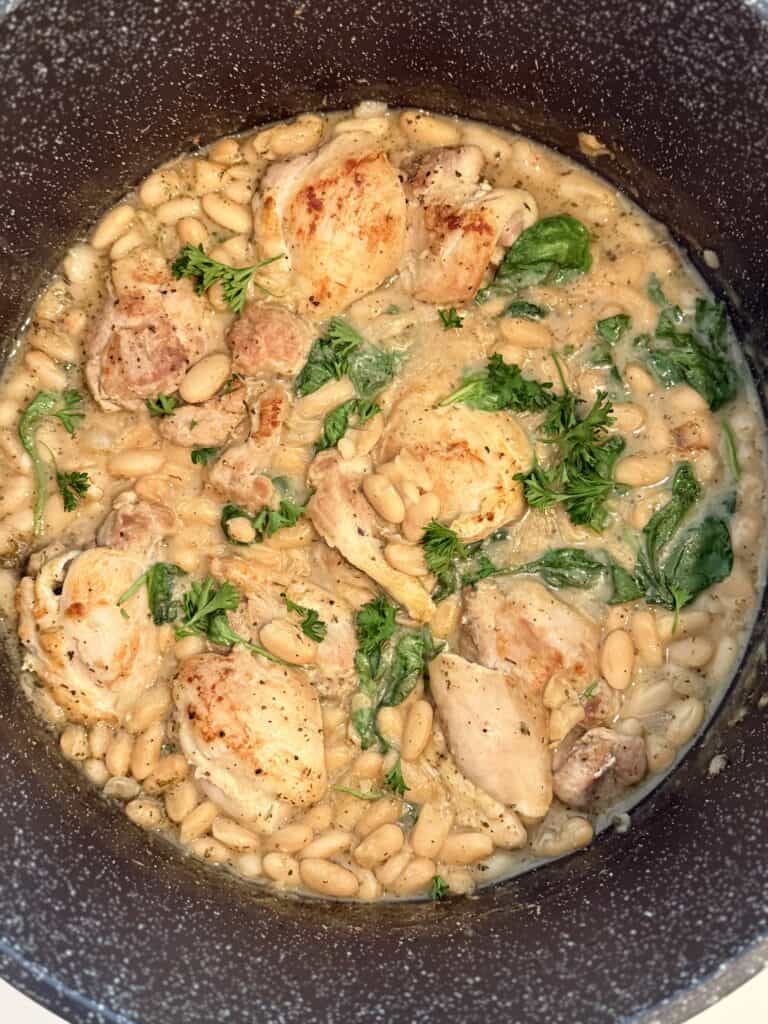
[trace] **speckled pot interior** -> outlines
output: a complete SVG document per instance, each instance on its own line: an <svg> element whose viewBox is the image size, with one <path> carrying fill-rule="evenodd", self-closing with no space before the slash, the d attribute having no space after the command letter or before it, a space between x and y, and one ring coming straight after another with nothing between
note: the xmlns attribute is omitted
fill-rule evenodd
<svg viewBox="0 0 768 1024"><path fill-rule="evenodd" d="M736 682L711 729L669 780L636 811L628 835L605 834L589 850L464 901L435 905L346 906L272 898L193 864L139 831L97 797L61 759L17 692L9 661L0 664L0 967L5 978L72 1021L177 1024L241 1022L506 1020L512 1024L614 1024L631 1021L679 1022L743 980L768 957L767 837L768 715L758 699L768 691L763 646L765 609ZM568 3L518 0L368 0L244 0L207 4L181 0L5 0L13 10L0 20L0 332L7 354L34 296L68 245L116 198L153 166L192 143L307 109L345 107L365 97L434 108L516 127L577 157L576 131L593 131L613 149L601 170L672 227L698 264L704 247L719 253L721 270L704 274L729 304L761 388L766 364L765 240L768 236L768 10L761 0L572 0ZM726 771L711 778L707 766L719 752L728 756Z"/></svg>

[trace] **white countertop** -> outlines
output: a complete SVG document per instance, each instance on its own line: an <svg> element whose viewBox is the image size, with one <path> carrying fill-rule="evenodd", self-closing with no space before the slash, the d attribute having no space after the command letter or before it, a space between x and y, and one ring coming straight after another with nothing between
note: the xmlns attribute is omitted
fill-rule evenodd
<svg viewBox="0 0 768 1024"><path fill-rule="evenodd" d="M765 1024L768 1019L768 968L719 1003L691 1020L690 1024ZM0 1020L9 1024L66 1024L59 1017L43 1009L0 980Z"/></svg>

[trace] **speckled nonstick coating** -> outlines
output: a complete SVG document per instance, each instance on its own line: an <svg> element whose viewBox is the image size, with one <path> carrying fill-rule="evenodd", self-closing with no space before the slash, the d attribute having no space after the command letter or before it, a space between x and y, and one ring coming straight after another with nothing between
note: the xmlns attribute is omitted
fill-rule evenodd
<svg viewBox="0 0 768 1024"><path fill-rule="evenodd" d="M768 811L768 713L757 706L766 689L763 610L748 657L715 725L673 776L636 812L628 835L606 834L589 850L469 899L438 905L346 906L272 898L187 861L106 806L61 759L17 692L8 663L0 674L0 960L4 977L71 1021L142 1024L243 1024L249 1022L505 1021L509 1024L607 1024L682 1020L749 976L768 956ZM598 165L689 243L694 259L704 246L719 252L723 269L706 277L728 299L760 380L766 364L765 240L768 235L768 37L764 4L717 0L639 3L635 0L371 2L184 2L180 0L27 0L0 24L0 333L9 343L41 284L66 248L101 211L156 164L191 143L306 109L347 106L366 97L451 111L515 127L574 155L576 130L592 130L616 152ZM726 753L729 767L712 779L706 768L715 753Z"/></svg>

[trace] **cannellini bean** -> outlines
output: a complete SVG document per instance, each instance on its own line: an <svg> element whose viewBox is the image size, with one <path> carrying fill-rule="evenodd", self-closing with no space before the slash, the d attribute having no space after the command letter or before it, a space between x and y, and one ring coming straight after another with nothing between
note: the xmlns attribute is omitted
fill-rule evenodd
<svg viewBox="0 0 768 1024"><path fill-rule="evenodd" d="M106 764L111 776L127 776L130 767L133 744L133 738L126 731L119 731L111 741L107 750L105 760Z"/></svg>
<svg viewBox="0 0 768 1024"><path fill-rule="evenodd" d="M670 458L664 454L647 454L643 453L628 456L617 463L615 474L615 478L618 483L633 487L649 486L660 483L668 477L672 467Z"/></svg>
<svg viewBox="0 0 768 1024"><path fill-rule="evenodd" d="M626 368L624 374L624 379L631 392L633 397L640 398L646 397L652 394L656 391L656 382L650 373L638 364L629 364Z"/></svg>
<svg viewBox="0 0 768 1024"><path fill-rule="evenodd" d="M173 169L162 169L150 175L142 184L139 189L139 197L143 205L149 209L153 209L168 200L176 197L182 191L183 186L179 176Z"/></svg>
<svg viewBox="0 0 768 1024"><path fill-rule="evenodd" d="M630 634L623 630L613 630L604 640L600 655L601 674L614 689L621 690L626 689L631 681L635 655L633 642Z"/></svg>
<svg viewBox="0 0 768 1024"><path fill-rule="evenodd" d="M302 883L308 888L323 895L339 898L351 898L357 894L359 886L358 880L352 872L330 861L318 858L303 859L298 867Z"/></svg>
<svg viewBox="0 0 768 1024"><path fill-rule="evenodd" d="M349 832L338 829L332 829L319 836L309 843L300 853L300 859L311 858L331 858L348 849L352 842L353 837Z"/></svg>
<svg viewBox="0 0 768 1024"><path fill-rule="evenodd" d="M171 707L171 694L168 686L162 682L151 687L143 693L127 718L126 723L127 730L134 735L143 732L147 727L165 716Z"/></svg>
<svg viewBox="0 0 768 1024"><path fill-rule="evenodd" d="M249 852L258 851L260 844L260 837L232 820L218 815L214 820L211 827L211 831L214 838L228 847L238 851Z"/></svg>
<svg viewBox="0 0 768 1024"><path fill-rule="evenodd" d="M403 501L396 489L386 477L380 474L374 473L364 477L362 488L366 498L378 515L388 522L395 524L401 523L405 517L405 509Z"/></svg>
<svg viewBox="0 0 768 1024"><path fill-rule="evenodd" d="M237 516L227 521L227 530L229 535L233 540L242 544L252 544L256 537L256 532L251 520L245 516Z"/></svg>
<svg viewBox="0 0 768 1024"><path fill-rule="evenodd" d="M68 725L63 731L60 737L60 747L65 757L71 760L85 760L88 756L88 739L86 731L82 726L76 725Z"/></svg>
<svg viewBox="0 0 768 1024"><path fill-rule="evenodd" d="M176 641L174 645L174 654L177 660L181 661L199 654L205 650L205 641L200 637L190 636L192 637L186 637Z"/></svg>
<svg viewBox="0 0 768 1024"><path fill-rule="evenodd" d="M663 679L636 685L626 697L621 710L622 718L642 718L662 710L668 703L673 695L673 690L670 682Z"/></svg>
<svg viewBox="0 0 768 1024"><path fill-rule="evenodd" d="M422 539L426 525L438 516L440 511L440 501L436 494L429 492L421 497L418 502L412 504L409 508L403 524L403 534L408 542L417 543Z"/></svg>
<svg viewBox="0 0 768 1024"><path fill-rule="evenodd" d="M643 726L639 719L633 718L621 719L615 723L614 728L623 735L629 736L638 737L643 735Z"/></svg>
<svg viewBox="0 0 768 1024"><path fill-rule="evenodd" d="M92 758L103 759L111 741L113 734L111 728L104 722L97 722L91 729L89 735L89 750Z"/></svg>
<svg viewBox="0 0 768 1024"><path fill-rule="evenodd" d="M123 776L116 776L108 780L103 789L103 793L108 799L130 800L137 796L140 790L139 783L134 779Z"/></svg>
<svg viewBox="0 0 768 1024"><path fill-rule="evenodd" d="M408 575L417 577L426 575L428 571L422 548L418 546L396 542L392 542L386 545L384 552L387 562L395 569Z"/></svg>
<svg viewBox="0 0 768 1024"><path fill-rule="evenodd" d="M248 853L236 858L234 867L244 878L251 879L260 877L262 874L262 860L260 855L253 853Z"/></svg>
<svg viewBox="0 0 768 1024"><path fill-rule="evenodd" d="M184 218L198 218L201 212L201 205L200 200L194 197L185 196L171 199L156 207L155 214L161 224L168 225L175 224Z"/></svg>
<svg viewBox="0 0 768 1024"><path fill-rule="evenodd" d="M349 794L343 794L336 797L333 820L333 825L345 830L350 830L354 828L357 822L366 811L366 805L364 801Z"/></svg>
<svg viewBox="0 0 768 1024"><path fill-rule="evenodd" d="M386 887L391 886L405 869L412 856L410 850L404 849L374 869L375 876L380 883Z"/></svg>
<svg viewBox="0 0 768 1024"><path fill-rule="evenodd" d="M326 748L326 767L329 774L333 775L339 772L348 766L352 761L355 755L356 749L351 743L328 745Z"/></svg>
<svg viewBox="0 0 768 1024"><path fill-rule="evenodd" d="M540 322L509 317L504 317L499 324L499 329L506 342L527 349L552 349L554 342L552 334L548 327Z"/></svg>
<svg viewBox="0 0 768 1024"><path fill-rule="evenodd" d="M184 819L181 823L179 831L179 838L182 843L187 843L204 835L208 832L219 812L217 807L213 802L206 800L194 808Z"/></svg>
<svg viewBox="0 0 768 1024"><path fill-rule="evenodd" d="M278 157L294 156L306 153L315 148L321 140L324 128L323 119L316 115L307 114L299 116L292 124L277 126L271 130L269 138L269 149Z"/></svg>
<svg viewBox="0 0 768 1024"><path fill-rule="evenodd" d="M706 636L695 636L686 638L670 643L667 649L669 659L673 664L693 668L702 668L711 660L715 650L713 642Z"/></svg>
<svg viewBox="0 0 768 1024"><path fill-rule="evenodd" d="M394 822L378 827L359 843L353 852L354 859L363 867L370 868L390 858L400 850L404 843L404 836L402 830Z"/></svg>
<svg viewBox="0 0 768 1024"><path fill-rule="evenodd" d="M109 256L112 261L120 259L128 254L144 242L145 238L144 232L139 228L135 228L130 230L117 239L112 245L109 251Z"/></svg>
<svg viewBox="0 0 768 1024"><path fill-rule="evenodd" d="M53 360L61 363L74 362L78 359L80 351L78 344L74 341L71 335L63 335L52 331L36 330L29 339L32 347L43 351Z"/></svg>
<svg viewBox="0 0 768 1024"><path fill-rule="evenodd" d="M448 835L440 849L438 860L451 864L468 864L477 862L489 856L493 850L493 841L487 834L476 832L456 832Z"/></svg>
<svg viewBox="0 0 768 1024"><path fill-rule="evenodd" d="M108 463L108 471L113 477L122 478L134 478L158 472L164 461L163 452L147 449L129 448L121 451L110 459Z"/></svg>
<svg viewBox="0 0 768 1024"><path fill-rule="evenodd" d="M229 858L229 851L226 846L209 836L205 836L192 841L189 845L190 852L195 856L215 864L224 864Z"/></svg>
<svg viewBox="0 0 768 1024"><path fill-rule="evenodd" d="M657 668L664 663L664 652L654 614L649 611L640 611L633 614L631 622L631 632L634 645L642 661L649 666Z"/></svg>
<svg viewBox="0 0 768 1024"><path fill-rule="evenodd" d="M313 807L303 815L302 822L316 832L324 831L329 828L333 819L333 808L328 804L321 804Z"/></svg>
<svg viewBox="0 0 768 1024"><path fill-rule="evenodd" d="M288 854L277 852L270 852L263 857L262 866L264 874L275 882L282 884L296 884L299 878L299 865L297 860Z"/></svg>
<svg viewBox="0 0 768 1024"><path fill-rule="evenodd" d="M286 619L274 619L262 627L259 633L260 643L275 656L290 664L305 665L313 663L317 657L317 644L304 634L298 625Z"/></svg>
<svg viewBox="0 0 768 1024"><path fill-rule="evenodd" d="M613 407L613 412L615 419L614 429L624 433L633 433L641 429L645 422L645 414L642 408L634 403L616 403Z"/></svg>
<svg viewBox="0 0 768 1024"><path fill-rule="evenodd" d="M98 224L90 239L91 246L98 252L106 251L125 232L135 215L134 207L124 204L116 207L109 211Z"/></svg>
<svg viewBox="0 0 768 1024"><path fill-rule="evenodd" d="M418 111L406 111L400 115L399 124L402 131L410 145L428 148L448 146L454 146L459 143L461 136L460 128L456 123Z"/></svg>
<svg viewBox="0 0 768 1024"><path fill-rule="evenodd" d="M231 361L228 354L217 352L204 357L188 370L179 387L179 394L184 401L191 404L198 404L204 402L213 397L229 378L231 373Z"/></svg>
<svg viewBox="0 0 768 1024"><path fill-rule="evenodd" d="M412 849L417 856L435 859L449 834L453 823L453 812L448 805L440 805L428 802L422 805L417 821L412 830L410 838Z"/></svg>
<svg viewBox="0 0 768 1024"><path fill-rule="evenodd" d="M66 387L67 381L66 373L56 365L50 357L41 351L32 348L27 353L24 359L26 366L36 375L41 387L56 390L60 390Z"/></svg>
<svg viewBox="0 0 768 1024"><path fill-rule="evenodd" d="M237 140L233 138L221 138L212 144L208 150L208 154L213 161L229 165L237 163L242 158L239 144Z"/></svg>
<svg viewBox="0 0 768 1024"><path fill-rule="evenodd" d="M375 779L382 773L383 760L382 756L377 751L369 750L361 754L356 760L352 769L353 775L362 779Z"/></svg>
<svg viewBox="0 0 768 1024"><path fill-rule="evenodd" d="M248 206L234 202L219 193L212 192L203 196L201 200L202 209L207 216L218 225L236 234L245 234L250 233L252 226L252 219L250 210Z"/></svg>
<svg viewBox="0 0 768 1024"><path fill-rule="evenodd" d="M402 809L400 801L389 797L384 797L376 802L369 804L355 824L354 829L358 836L365 838L381 826L394 823L400 816Z"/></svg>
<svg viewBox="0 0 768 1024"><path fill-rule="evenodd" d="M63 264L64 273L71 283L83 286L97 282L100 270L99 255L95 249L85 243L81 243L72 247L64 259Z"/></svg>
<svg viewBox="0 0 768 1024"><path fill-rule="evenodd" d="M168 817L177 824L183 821L196 807L200 798L196 787L192 781L186 780L175 786L165 794L165 806Z"/></svg>
<svg viewBox="0 0 768 1024"><path fill-rule="evenodd" d="M337 122L333 128L333 134L338 135L348 132L363 130L379 137L385 136L389 130L390 123L387 117L383 116L378 117L358 118L359 117L344 119Z"/></svg>
<svg viewBox="0 0 768 1024"><path fill-rule="evenodd" d="M160 827L163 823L163 812L161 807L156 801L145 798L137 798L126 804L125 810L126 814L133 823L145 829L154 829Z"/></svg>
<svg viewBox="0 0 768 1024"><path fill-rule="evenodd" d="M377 726L382 735L392 746L399 747L402 734L403 724L403 719L402 714L398 708L394 707L382 707L377 714Z"/></svg>
<svg viewBox="0 0 768 1024"><path fill-rule="evenodd" d="M559 857L588 845L592 840L594 833L592 825L586 819L576 817L567 819L559 830L554 831L545 827L532 844L533 851L539 856L552 857Z"/></svg>
<svg viewBox="0 0 768 1024"><path fill-rule="evenodd" d="M408 896L427 889L436 873L436 866L434 861L426 858L416 857L409 862L401 873L389 887L392 893L399 896Z"/></svg>
<svg viewBox="0 0 768 1024"><path fill-rule="evenodd" d="M675 748L666 737L650 733L646 738L645 743L649 769L651 773L659 773L667 770L675 760Z"/></svg>
<svg viewBox="0 0 768 1024"><path fill-rule="evenodd" d="M417 700L409 708L404 726L402 740L401 753L403 760L414 761L419 757L425 748L432 734L433 716L432 706L426 700Z"/></svg>
<svg viewBox="0 0 768 1024"><path fill-rule="evenodd" d="M109 778L109 773L103 761L96 758L87 758L84 763L83 768L86 778L93 784L99 787L103 786Z"/></svg>
<svg viewBox="0 0 768 1024"><path fill-rule="evenodd" d="M560 742L571 730L575 726L585 718L585 710L580 704L569 702L552 710L549 720L549 738L551 742Z"/></svg>
<svg viewBox="0 0 768 1024"><path fill-rule="evenodd" d="M182 245L205 246L208 241L208 231L204 224L195 217L182 217L176 224L176 230L178 238Z"/></svg>
<svg viewBox="0 0 768 1024"><path fill-rule="evenodd" d="M315 392L300 399L294 404L294 414L298 417L306 419L313 419L321 417L341 403L353 397L355 393L354 388L347 376L338 381L331 381L324 385Z"/></svg>
<svg viewBox="0 0 768 1024"><path fill-rule="evenodd" d="M695 734L701 726L704 716L704 704L697 698L692 696L682 700L673 701L668 707L668 711L673 716L666 728L666 737L668 741L678 748L686 744Z"/></svg>
<svg viewBox="0 0 768 1024"><path fill-rule="evenodd" d="M143 789L150 794L155 794L180 781L188 774L189 766L182 754L176 753L165 756L159 759L150 775L144 780Z"/></svg>
<svg viewBox="0 0 768 1024"><path fill-rule="evenodd" d="M312 829L305 824L298 823L288 825L272 834L267 841L269 849L292 854L298 852L310 842L313 836Z"/></svg>
<svg viewBox="0 0 768 1024"><path fill-rule="evenodd" d="M154 770L158 763L160 756L160 750L165 734L165 722L155 722L142 732L135 740L131 758L131 774L139 781L146 779Z"/></svg>

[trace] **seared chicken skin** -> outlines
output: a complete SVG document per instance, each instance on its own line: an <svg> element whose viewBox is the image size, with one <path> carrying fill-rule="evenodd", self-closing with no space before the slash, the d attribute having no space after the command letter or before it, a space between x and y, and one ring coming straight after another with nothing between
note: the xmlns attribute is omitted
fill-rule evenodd
<svg viewBox="0 0 768 1024"><path fill-rule="evenodd" d="M230 655L205 654L185 660L173 685L180 747L194 769L197 779L210 798L226 812L260 832L272 833L302 808L309 807L323 796L327 786L321 711L318 696L302 671L276 665L236 648Z"/></svg>
<svg viewBox="0 0 768 1024"><path fill-rule="evenodd" d="M295 376L304 364L313 340L313 333L303 320L282 306L260 302L247 305L242 316L235 321L229 333L228 342L231 347L234 371L249 377Z"/></svg>
<svg viewBox="0 0 768 1024"><path fill-rule="evenodd" d="M300 297L299 310L317 319L329 317L376 288L398 268L405 249L406 208L404 192L397 174L372 134L360 131L344 133L311 154L271 166L263 178L261 192L254 204L254 231L261 258L288 255L264 270L263 281L271 291L291 284Z"/></svg>
<svg viewBox="0 0 768 1024"><path fill-rule="evenodd" d="M285 388L280 383L267 386L262 385L248 398L248 412L251 424L250 434L246 441L228 448L212 467L209 479L211 485L222 497L235 502L240 502L252 509L257 509L270 501L274 488L267 474L273 457L280 442L283 424L289 408L290 398Z"/></svg>
<svg viewBox="0 0 768 1024"><path fill-rule="evenodd" d="M86 343L86 379L96 402L106 411L141 408L146 399L175 391L189 368L207 352L223 346L223 324L205 298L196 295L191 280L174 280L167 262L154 248L142 247L115 262L112 273L113 289Z"/></svg>
<svg viewBox="0 0 768 1024"><path fill-rule="evenodd" d="M640 781L646 773L647 761L645 744L642 737L623 736L611 729L600 727L590 730L564 750L559 751L555 764L554 783L554 794L564 803L572 807L582 809L589 808L598 798L612 795L611 790L617 792Z"/></svg>
<svg viewBox="0 0 768 1024"><path fill-rule="evenodd" d="M482 152L476 145L432 150L421 159L407 187L410 246L416 256L412 290L415 298L426 302L442 304L466 304L474 298L497 244L510 245L522 231L537 219L537 206L531 194L521 189L493 189L479 181L485 160Z"/></svg>
<svg viewBox="0 0 768 1024"><path fill-rule="evenodd" d="M20 640L28 652L27 663L48 688L52 696L74 722L91 723L101 720L116 724L122 721L144 689L152 684L160 666L161 652L158 629L152 624L144 586L119 608L117 600L146 569L146 561L135 553L105 548L94 548L83 552L71 551L45 564L35 578L22 578L17 593Z"/></svg>
<svg viewBox="0 0 768 1024"><path fill-rule="evenodd" d="M431 689L457 765L472 782L527 818L542 818L552 801L552 775L547 731L548 715L542 698L547 683L561 673L583 689L597 676L597 648L600 630L582 615L561 602L540 584L523 579L511 581L505 593L492 584L481 584L465 598L464 650L481 664L450 654L442 654L430 664Z"/></svg>

